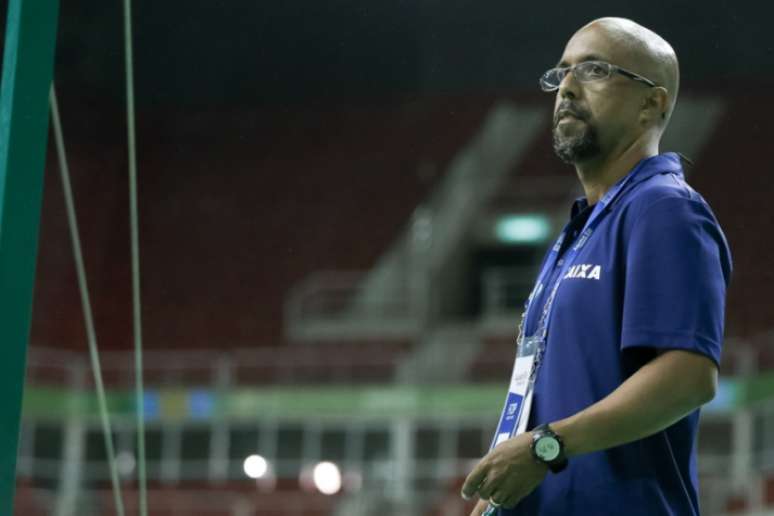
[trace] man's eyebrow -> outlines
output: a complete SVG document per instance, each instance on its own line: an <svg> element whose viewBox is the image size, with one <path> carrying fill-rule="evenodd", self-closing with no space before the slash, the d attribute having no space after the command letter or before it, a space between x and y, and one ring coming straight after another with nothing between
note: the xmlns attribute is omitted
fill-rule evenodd
<svg viewBox="0 0 774 516"><path fill-rule="evenodd" d="M581 62L592 61L607 61L606 59L594 54L583 55L577 62L579 63ZM558 68L562 68L570 66L566 61L562 60L555 66Z"/></svg>

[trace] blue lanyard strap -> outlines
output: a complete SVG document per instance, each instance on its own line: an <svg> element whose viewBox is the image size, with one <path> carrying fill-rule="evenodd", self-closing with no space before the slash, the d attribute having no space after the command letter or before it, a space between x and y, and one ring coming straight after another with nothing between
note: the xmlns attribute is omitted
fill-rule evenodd
<svg viewBox="0 0 774 516"><path fill-rule="evenodd" d="M626 176L610 189L605 194L594 206L594 208L577 240L565 253L560 271L549 291L534 335L545 338L553 307L553 301L561 283L583 247L608 212L608 208L622 191L636 173L636 170ZM523 324L524 326L537 296L545 287L545 283L556 266L559 259L559 253L566 238L570 224L569 222L557 239L538 277L535 287L526 304Z"/></svg>

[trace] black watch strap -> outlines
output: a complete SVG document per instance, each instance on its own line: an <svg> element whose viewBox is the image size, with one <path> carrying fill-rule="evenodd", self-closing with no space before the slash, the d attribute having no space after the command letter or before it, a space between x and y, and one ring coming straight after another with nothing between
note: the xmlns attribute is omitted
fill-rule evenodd
<svg viewBox="0 0 774 516"><path fill-rule="evenodd" d="M547 466L552 473L558 473L562 471L567 467L568 463L567 459L565 455L564 444L560 436L553 431L548 424L542 424L532 430L532 438L531 451L534 459L539 462L547 465ZM537 448L542 445L541 440L549 440L550 447L555 448L558 444L558 453L550 461L540 454Z"/></svg>

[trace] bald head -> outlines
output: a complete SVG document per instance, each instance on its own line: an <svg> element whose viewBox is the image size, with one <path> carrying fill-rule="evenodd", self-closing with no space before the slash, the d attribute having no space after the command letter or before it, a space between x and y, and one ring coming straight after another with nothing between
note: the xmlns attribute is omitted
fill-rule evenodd
<svg viewBox="0 0 774 516"><path fill-rule="evenodd" d="M610 42L609 50L613 53L616 64L646 77L667 90L669 102L663 123L664 128L669 121L675 105L679 88L679 64L675 53L670 44L659 35L629 19L614 17L604 17L592 21L577 31L573 38L577 37L586 32L592 31Z"/></svg>
<svg viewBox="0 0 774 516"><path fill-rule="evenodd" d="M628 19L607 17L595 20L582 27L568 41L557 69L566 71L558 84L554 108L554 149L560 158L569 163L587 162L613 155L619 155L631 148L644 149L643 153L657 152L659 141L668 123L675 106L679 85L678 62L673 48L657 34ZM580 63L604 62L617 68L601 67L608 75L601 78L585 75L591 68L581 73L570 73Z"/></svg>

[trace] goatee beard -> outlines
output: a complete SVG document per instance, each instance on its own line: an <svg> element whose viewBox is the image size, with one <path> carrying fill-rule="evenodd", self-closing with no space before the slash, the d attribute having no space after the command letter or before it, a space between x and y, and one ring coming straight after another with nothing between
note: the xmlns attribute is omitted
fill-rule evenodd
<svg viewBox="0 0 774 516"><path fill-rule="evenodd" d="M570 136L561 136L556 126L552 133L553 141L553 149L557 156L564 162L568 164L573 164L584 161L599 154L600 150L597 133L593 126L587 124L581 134Z"/></svg>

